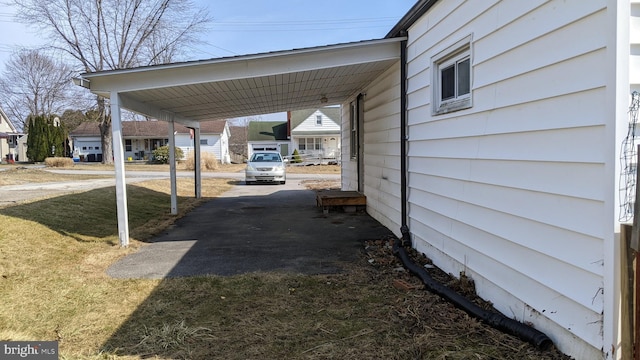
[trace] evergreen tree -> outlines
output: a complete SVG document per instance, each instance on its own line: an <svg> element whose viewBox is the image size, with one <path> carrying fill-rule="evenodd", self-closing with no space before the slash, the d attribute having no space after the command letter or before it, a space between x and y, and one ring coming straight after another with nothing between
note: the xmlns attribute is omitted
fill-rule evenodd
<svg viewBox="0 0 640 360"><path fill-rule="evenodd" d="M292 163L301 163L303 161L302 158L299 153L297 149L294 149L294 151L292 155Z"/></svg>
<svg viewBox="0 0 640 360"><path fill-rule="evenodd" d="M46 136L46 134L43 134L44 129L43 125L44 121L44 118L40 116L30 116L28 120L28 127L27 150L27 157L32 161L38 162L43 161L46 156L44 148L45 143L42 138Z"/></svg>
<svg viewBox="0 0 640 360"><path fill-rule="evenodd" d="M32 162L42 162L48 157L55 157L66 156L66 142L68 134L64 126L58 118L53 116L48 118L41 116L30 116L28 123L27 156Z"/></svg>

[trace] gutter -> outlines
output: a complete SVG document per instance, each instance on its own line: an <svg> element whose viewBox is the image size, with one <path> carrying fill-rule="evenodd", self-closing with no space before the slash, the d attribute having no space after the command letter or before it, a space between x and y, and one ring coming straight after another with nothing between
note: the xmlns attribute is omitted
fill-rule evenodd
<svg viewBox="0 0 640 360"><path fill-rule="evenodd" d="M397 37L405 35L401 35L406 32L410 26L428 11L439 0L420 0L411 8L389 32L384 38L392 38Z"/></svg>

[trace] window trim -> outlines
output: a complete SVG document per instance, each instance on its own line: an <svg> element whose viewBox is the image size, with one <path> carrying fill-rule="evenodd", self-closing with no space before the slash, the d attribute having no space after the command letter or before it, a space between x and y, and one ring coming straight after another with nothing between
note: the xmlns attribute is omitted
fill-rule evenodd
<svg viewBox="0 0 640 360"><path fill-rule="evenodd" d="M432 115L439 115L470 108L472 107L473 79L472 34L471 34L449 46L432 57L431 62L433 71L432 82ZM454 85L454 98L442 100L442 70L451 66L455 66ZM458 65L469 59L469 92L465 94L458 94Z"/></svg>
<svg viewBox="0 0 640 360"><path fill-rule="evenodd" d="M316 115L316 126L322 126L322 115Z"/></svg>
<svg viewBox="0 0 640 360"><path fill-rule="evenodd" d="M352 101L350 104L349 118L350 134L350 159L353 160L357 159L358 149L358 142L357 144L358 133L357 128L358 114L356 114L358 108L357 104L357 100Z"/></svg>

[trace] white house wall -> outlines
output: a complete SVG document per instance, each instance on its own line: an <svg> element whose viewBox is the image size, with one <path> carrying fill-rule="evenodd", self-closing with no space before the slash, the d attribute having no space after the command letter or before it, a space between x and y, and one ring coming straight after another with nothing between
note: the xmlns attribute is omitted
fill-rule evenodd
<svg viewBox="0 0 640 360"><path fill-rule="evenodd" d="M367 198L367 212L382 224L399 236L401 224L400 173L400 65L399 62L384 73L364 90L364 150L363 154L364 168L364 193ZM357 171L357 161L350 159L350 123L349 104L343 104L342 109L343 146L342 155L342 189L347 190L356 190L358 186Z"/></svg>
<svg viewBox="0 0 640 360"><path fill-rule="evenodd" d="M73 142L74 151L77 150L79 155L81 155L86 158L90 154L102 154L101 145L101 141L100 137L84 137L79 139L75 138Z"/></svg>
<svg viewBox="0 0 640 360"><path fill-rule="evenodd" d="M8 140L4 138L0 138L0 162L6 160L6 155L10 153L10 148ZM0 113L0 132L9 133L13 133L15 132L11 125L9 124L8 119L4 118L4 116Z"/></svg>
<svg viewBox="0 0 640 360"><path fill-rule="evenodd" d="M210 153L214 155L218 161L224 162L228 162L228 153L223 153L223 140L220 135L206 134L201 134L200 140L207 140L207 144L201 144L201 151L204 153ZM180 147L183 151L185 160L193 150L193 139L191 139L189 134L180 134L176 136L176 146Z"/></svg>
<svg viewBox="0 0 640 360"><path fill-rule="evenodd" d="M630 29L630 67L629 65L630 75L631 91L640 91L640 0L632 0L630 6L631 6Z"/></svg>
<svg viewBox="0 0 640 360"><path fill-rule="evenodd" d="M317 110L301 123L293 129L291 131L292 135L304 134L305 135L313 136L314 132L322 131L323 132L335 132L337 135L340 131L340 126L320 111ZM318 115L322 116L322 125L316 125L316 118Z"/></svg>
<svg viewBox="0 0 640 360"><path fill-rule="evenodd" d="M351 150L350 133L351 129L350 124L350 103L346 103L341 106L342 131L341 144L342 149L341 154L341 190L352 190L354 191L358 189L357 166L357 161L350 158ZM355 99L351 99L351 101L355 101Z"/></svg>
<svg viewBox="0 0 640 360"><path fill-rule="evenodd" d="M300 154L305 154L312 157L329 158L335 158L340 156L340 151L341 143L339 134L341 130L340 125L319 110L318 109L291 131L291 142L293 149L298 149ZM310 149L300 150L300 143L302 138L317 138L321 140L321 150ZM321 116L322 120L321 125L317 125L317 116ZM335 140L334 146L331 146L331 139Z"/></svg>
<svg viewBox="0 0 640 360"><path fill-rule="evenodd" d="M475 281L479 295L493 302L498 310L521 321L529 322L549 335L562 351L580 359L602 357L603 339L603 246L611 228L611 220L604 215L614 193L607 190L606 158L604 149L613 145L605 136L608 117L606 110L606 1L460 1L440 1L410 29L408 47L409 225L416 248L425 253L442 269L453 274L464 272ZM472 105L470 109L432 116L432 57L471 34L472 38ZM395 163L389 162L380 167L369 165L370 170L397 173ZM380 141L375 123L365 116L373 133L364 136L370 141ZM376 183L369 175L365 181L371 188ZM371 145L365 142L365 151L372 152Z"/></svg>

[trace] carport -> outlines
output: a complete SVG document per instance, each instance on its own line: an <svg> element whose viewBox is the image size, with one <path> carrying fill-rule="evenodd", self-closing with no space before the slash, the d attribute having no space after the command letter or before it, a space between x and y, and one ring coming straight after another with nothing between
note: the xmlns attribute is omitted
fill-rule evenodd
<svg viewBox="0 0 640 360"><path fill-rule="evenodd" d="M171 214L177 214L176 166L173 156L175 147L174 124L179 123L194 129L195 165L195 197L201 197L201 170L199 166L200 142L200 121L238 117L305 109L335 104L343 104L358 95L362 89L400 59L401 42L407 38L384 39L214 59L82 74L77 83L93 93L111 99L111 107L119 240L121 246L128 246L129 238L121 117L122 108L169 123L171 198Z"/></svg>

